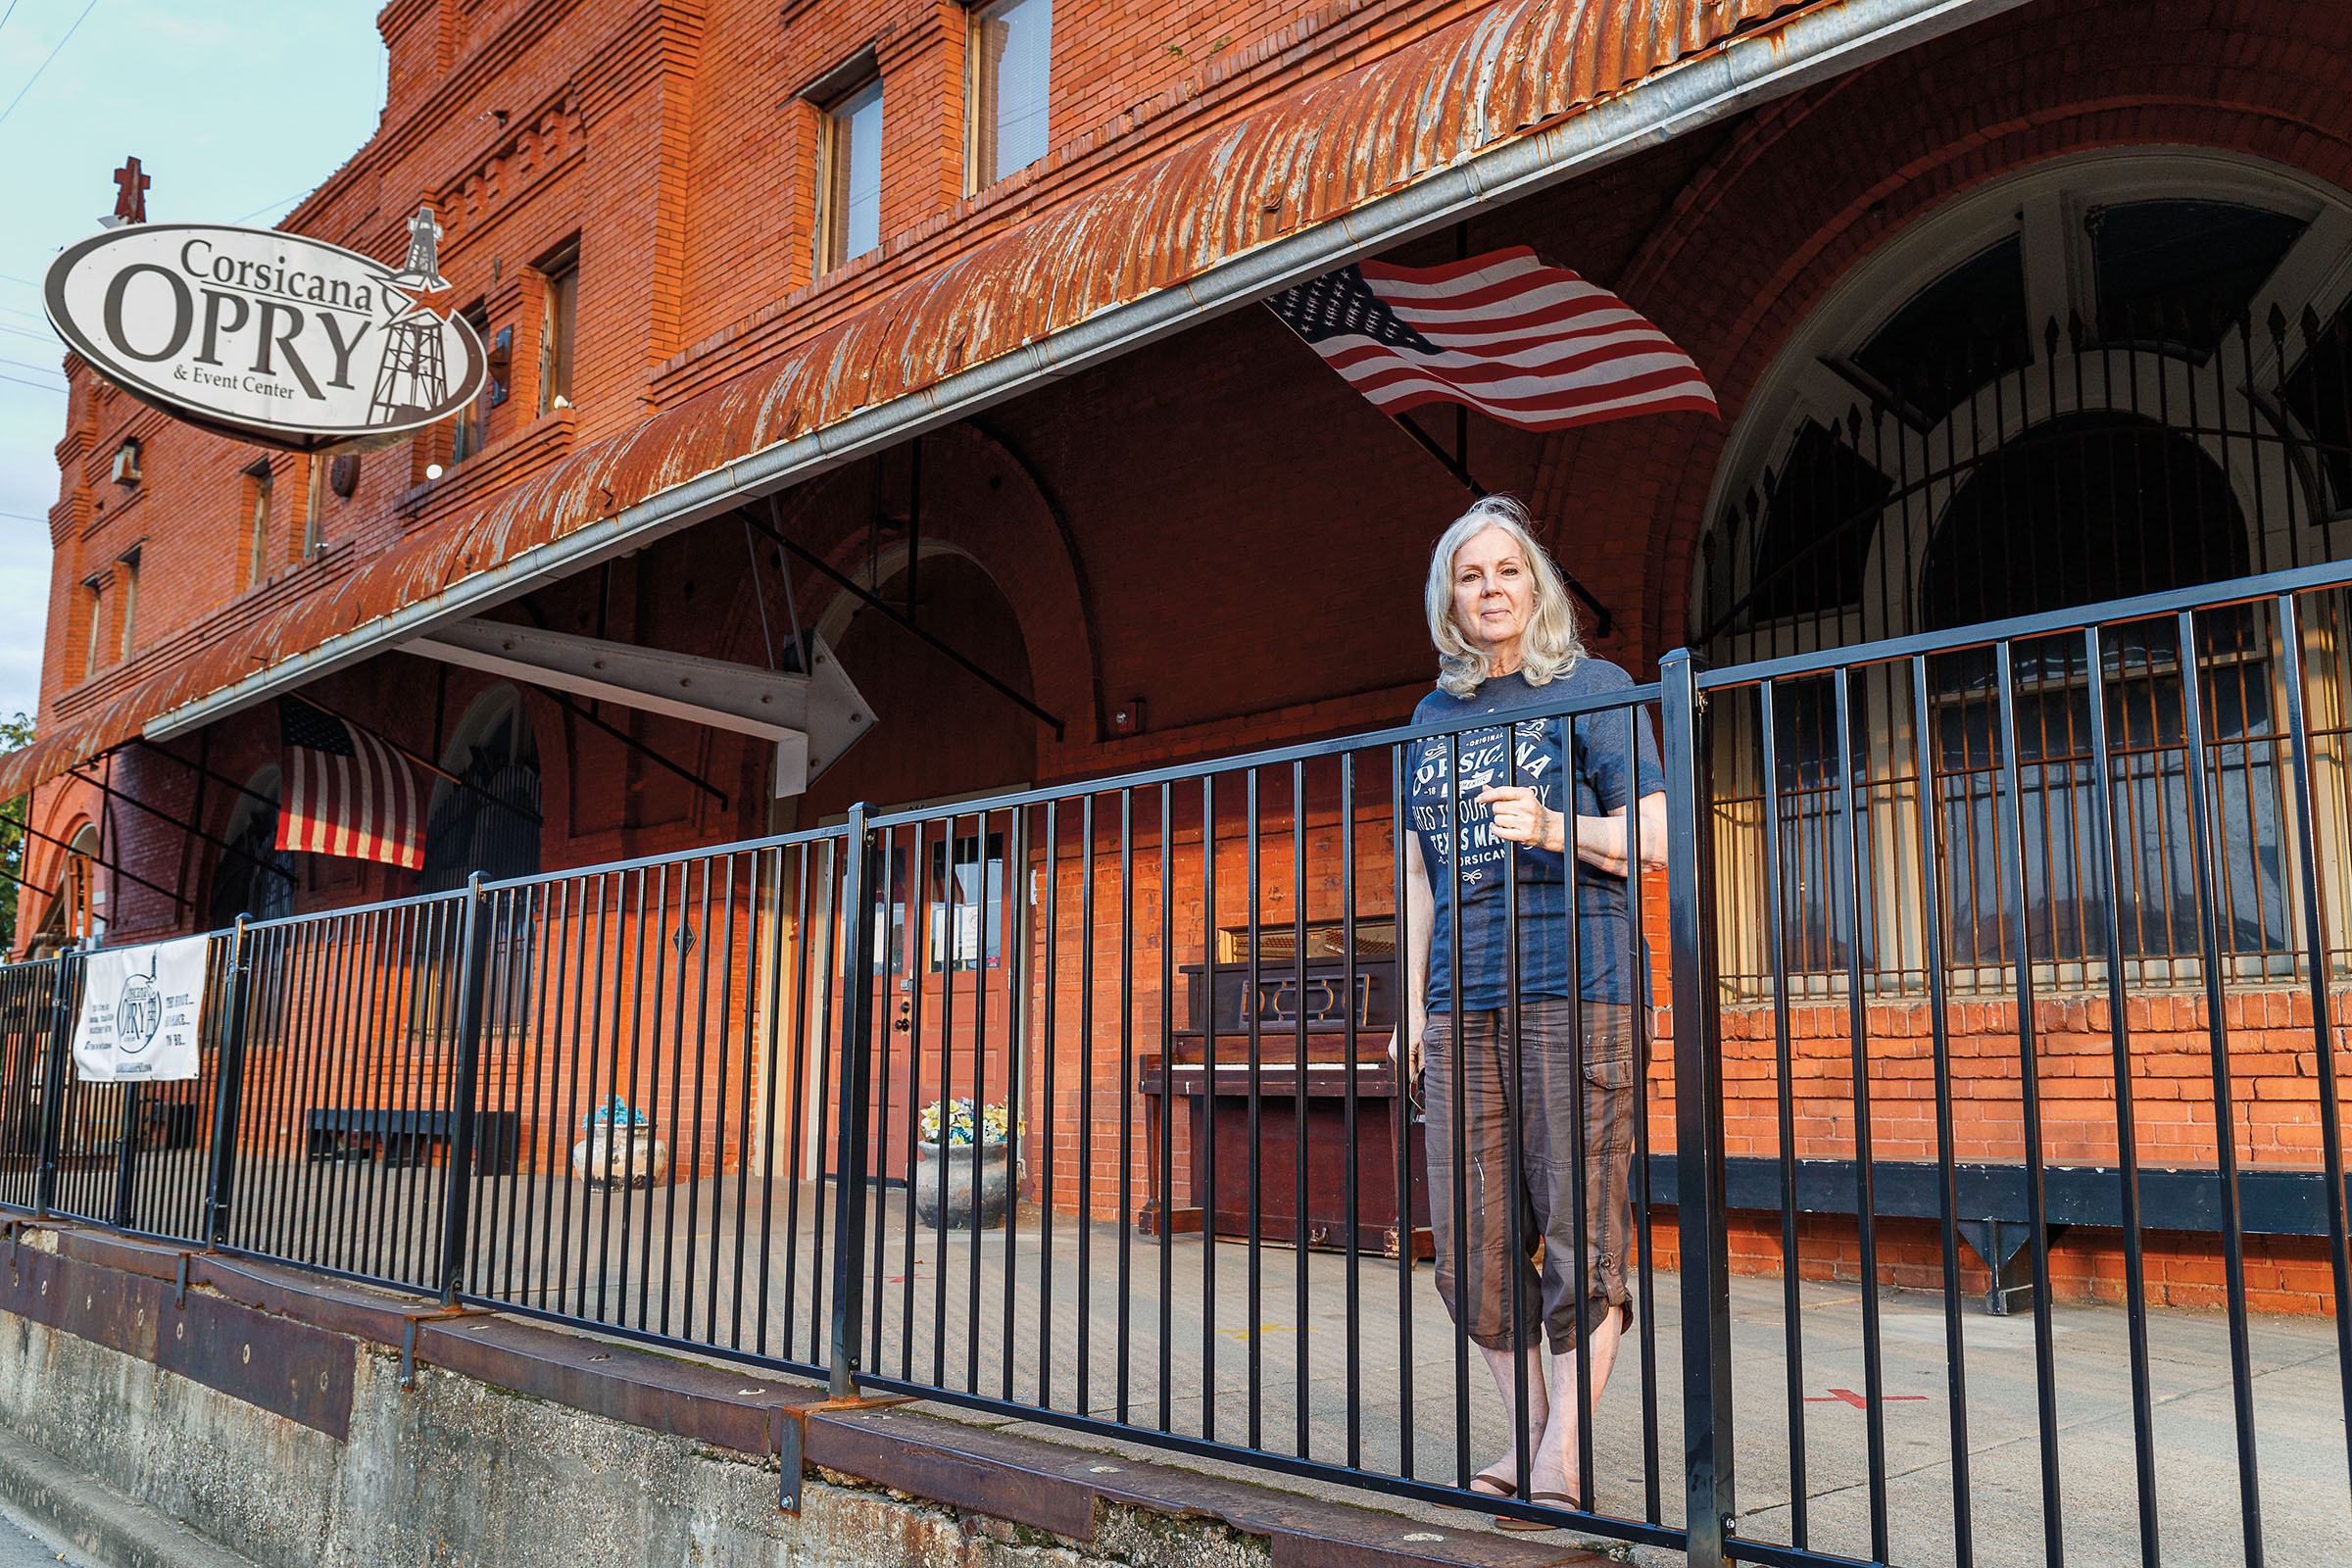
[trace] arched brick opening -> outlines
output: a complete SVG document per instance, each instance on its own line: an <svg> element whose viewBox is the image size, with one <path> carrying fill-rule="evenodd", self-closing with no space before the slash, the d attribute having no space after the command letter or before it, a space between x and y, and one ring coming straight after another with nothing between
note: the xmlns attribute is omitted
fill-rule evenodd
<svg viewBox="0 0 2352 1568"><path fill-rule="evenodd" d="M1687 598L1709 492L1729 430L1789 336L1857 264L1953 197L2045 160L2091 149L2134 146L2218 149L2264 159L2316 179L2352 188L2352 116L2340 87L2352 68L2352 38L2340 24L2276 6L2239 4L2187 18L2152 4L2082 9L2041 0L2007 17L1904 53L1759 111L1712 152L1611 284L1690 351L1719 392L1725 422L1667 420L1636 437L1620 426L1563 433L1546 447L1542 509L1550 518L1626 517L1630 497L1642 514L1642 647L1652 655L1687 640ZM2216 28L2230 41L2217 57Z"/></svg>
<svg viewBox="0 0 2352 1568"><path fill-rule="evenodd" d="M918 743L940 753L971 753L962 777L941 773L922 794L954 793L1055 775L1057 748L1078 749L1098 739L1101 708L1098 643L1079 566L1057 511L1028 465L1004 442L971 425L956 425L922 439L919 515L909 529L910 454L903 448L828 476L784 498L773 514L778 532L823 558L834 570L904 609L911 552L917 623L1061 720L1062 736L900 627L890 626L831 579L760 538L753 553L760 577L747 577L731 603L722 641L726 658L759 664L787 643L795 615L805 631L857 639L864 651L836 642L846 671L874 705L880 723L840 764L858 775L875 773L871 756ZM942 701L950 694L961 705L957 739L944 749L870 684L875 657L927 673ZM829 778L818 779L807 808L847 805ZM1018 754L1020 777L998 777Z"/></svg>

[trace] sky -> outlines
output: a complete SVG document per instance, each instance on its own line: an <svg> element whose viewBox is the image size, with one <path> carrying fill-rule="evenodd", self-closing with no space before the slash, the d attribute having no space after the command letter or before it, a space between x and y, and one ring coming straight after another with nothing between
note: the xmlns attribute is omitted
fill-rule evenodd
<svg viewBox="0 0 2352 1568"><path fill-rule="evenodd" d="M46 517L61 493L54 447L65 431L64 349L43 316L38 283L53 257L114 210L113 170L136 154L153 183L147 192L149 220L273 224L347 160L376 127L385 84L385 53L374 26L376 0L0 0L0 717L36 708L51 557Z"/></svg>

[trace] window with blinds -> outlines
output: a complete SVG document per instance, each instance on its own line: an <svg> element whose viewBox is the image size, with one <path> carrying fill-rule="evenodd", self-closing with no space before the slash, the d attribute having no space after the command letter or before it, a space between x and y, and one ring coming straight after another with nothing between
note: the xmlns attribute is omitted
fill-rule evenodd
<svg viewBox="0 0 2352 1568"><path fill-rule="evenodd" d="M968 47L968 189L979 190L1042 158L1048 149L1049 102L1053 17L1053 0L999 0L971 12Z"/></svg>

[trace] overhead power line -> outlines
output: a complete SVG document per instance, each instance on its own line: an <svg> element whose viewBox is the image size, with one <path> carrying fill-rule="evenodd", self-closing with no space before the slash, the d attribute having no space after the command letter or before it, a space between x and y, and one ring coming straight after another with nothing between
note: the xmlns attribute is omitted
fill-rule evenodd
<svg viewBox="0 0 2352 1568"><path fill-rule="evenodd" d="M242 224L263 214L296 201L307 195L316 186L306 186L304 189L258 208L234 220L237 224Z"/></svg>
<svg viewBox="0 0 2352 1568"><path fill-rule="evenodd" d="M37 382L12 375L0 374L0 381L5 381L51 393L64 393L68 388L52 384Z"/></svg>
<svg viewBox="0 0 2352 1568"><path fill-rule="evenodd" d="M89 0L83 10L18 92L5 109L0 109L0 123L4 123L67 43L94 9L99 0Z"/></svg>

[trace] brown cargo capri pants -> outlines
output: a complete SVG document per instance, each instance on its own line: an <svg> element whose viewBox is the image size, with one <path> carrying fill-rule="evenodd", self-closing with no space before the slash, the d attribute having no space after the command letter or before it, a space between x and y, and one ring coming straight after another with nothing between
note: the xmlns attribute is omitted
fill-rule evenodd
<svg viewBox="0 0 2352 1568"><path fill-rule="evenodd" d="M1427 1168L1439 1293L1456 1320L1481 1347L1508 1350L1515 1337L1505 1282L1556 1353L1566 1353L1613 1309L1632 1315L1628 1273L1633 1235L1631 1173L1641 1071L1633 1005L1546 1000L1522 1003L1518 1095L1512 1093L1510 1044L1502 1010L1474 1010L1462 1015L1465 1225L1458 1249L1455 1232L1454 1013L1431 1012L1424 1040ZM1572 1132L1581 1067L1584 1105L1583 1192L1585 1298L1577 1298L1577 1163ZM1513 1183L1507 1138L1516 1119L1525 1180ZM1520 1209L1520 1255L1511 1255L1511 1206ZM1581 1063L1570 1008L1584 1014ZM1544 1250L1540 1278L1532 1256L1540 1239Z"/></svg>

